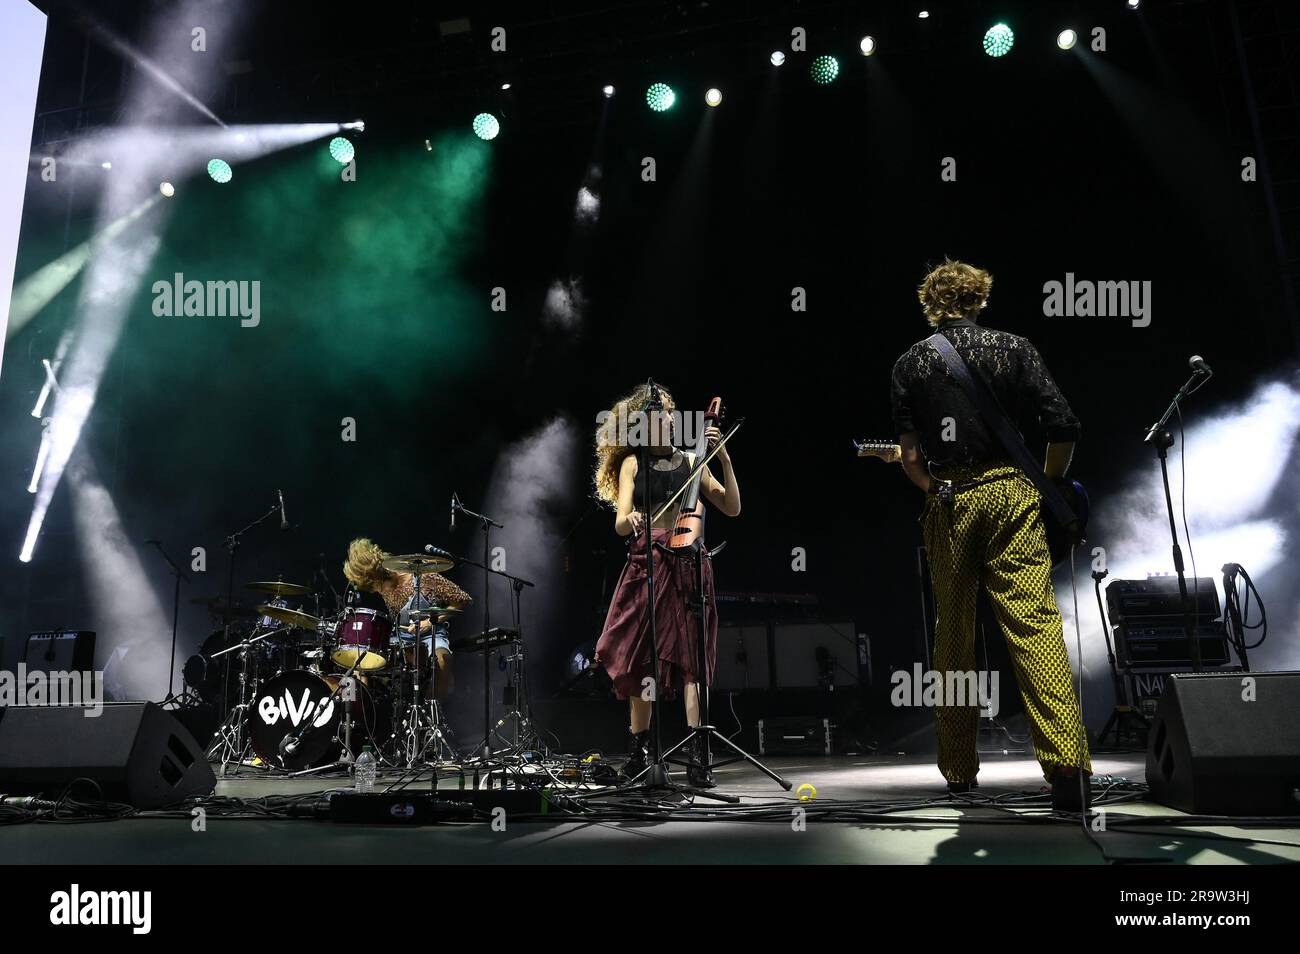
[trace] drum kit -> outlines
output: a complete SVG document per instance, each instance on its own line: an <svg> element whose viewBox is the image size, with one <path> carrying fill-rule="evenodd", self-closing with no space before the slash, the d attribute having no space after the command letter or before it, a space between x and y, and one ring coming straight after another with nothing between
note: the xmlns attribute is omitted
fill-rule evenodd
<svg viewBox="0 0 1300 954"><path fill-rule="evenodd" d="M306 599L316 595L310 587L282 581L257 581L245 587L267 600L251 609L223 600L209 601L209 609L225 618L227 625L208 638L182 669L186 686L194 696L226 713L207 755L221 764L222 774L234 763L301 775L348 767L368 743L381 765L406 768L457 759L438 701L432 697L434 654L422 652L415 632L443 625L464 607L427 605L418 595L409 610L409 624L398 628L385 612L352 604L351 590L342 611L332 616L313 615L302 608ZM420 575L452 569L452 559L409 553L384 560L385 569L414 576L414 592L420 595Z"/></svg>

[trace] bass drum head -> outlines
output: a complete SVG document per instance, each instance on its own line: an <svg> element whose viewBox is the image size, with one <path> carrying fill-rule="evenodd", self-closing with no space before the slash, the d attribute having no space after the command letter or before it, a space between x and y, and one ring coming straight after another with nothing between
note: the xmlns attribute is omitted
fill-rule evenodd
<svg viewBox="0 0 1300 954"><path fill-rule="evenodd" d="M330 698L332 687L318 675L307 671L295 670L281 673L259 686L248 715L250 737L254 751L265 764L291 771L318 767L331 761L337 752L336 735L342 716L342 701ZM281 743L302 728L299 744L291 755L281 754Z"/></svg>

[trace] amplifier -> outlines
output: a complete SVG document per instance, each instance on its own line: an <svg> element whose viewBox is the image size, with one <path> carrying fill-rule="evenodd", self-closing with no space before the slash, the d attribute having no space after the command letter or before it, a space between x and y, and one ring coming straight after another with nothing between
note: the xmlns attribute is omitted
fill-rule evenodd
<svg viewBox="0 0 1300 954"><path fill-rule="evenodd" d="M1107 608L1113 624L1119 625L1130 619L1160 617L1182 619L1183 609L1177 576L1158 576L1142 580L1129 580L1115 579L1106 588ZM1189 596L1193 605L1193 613L1197 621L1218 619L1221 614L1213 577L1198 577L1186 580Z"/></svg>
<svg viewBox="0 0 1300 954"><path fill-rule="evenodd" d="M25 642L22 661L28 672L39 671L50 672L91 672L94 668L95 633L91 631L49 631L30 633Z"/></svg>
<svg viewBox="0 0 1300 954"><path fill-rule="evenodd" d="M1190 652L1181 617L1176 621L1156 621L1138 620L1113 628L1118 663L1122 667L1173 667L1191 665ZM1197 623L1194 630L1200 649L1202 667L1219 667L1230 663L1230 652L1223 621Z"/></svg>
<svg viewBox="0 0 1300 954"><path fill-rule="evenodd" d="M1164 692L1170 678L1181 670L1166 669L1135 669L1124 673L1128 692L1128 704L1149 720L1155 717L1158 707L1158 701ZM1242 672L1240 666L1215 668L1215 672L1227 673Z"/></svg>
<svg viewBox="0 0 1300 954"><path fill-rule="evenodd" d="M835 724L830 719L814 717L782 717L758 720L759 754L768 755L829 755L833 753Z"/></svg>

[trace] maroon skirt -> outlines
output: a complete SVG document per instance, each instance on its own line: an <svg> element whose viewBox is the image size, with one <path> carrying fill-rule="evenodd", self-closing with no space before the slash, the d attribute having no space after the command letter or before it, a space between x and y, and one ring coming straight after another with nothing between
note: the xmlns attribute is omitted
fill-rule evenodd
<svg viewBox="0 0 1300 954"><path fill-rule="evenodd" d="M642 694L642 680L652 672L650 661L653 653L649 623L644 534L638 534L630 545L628 559L613 594L604 627L596 647L596 662L607 670L619 699ZM663 698L673 698L681 684L698 680L699 660L699 622L695 612L696 574L694 553L689 551L679 556L656 547L654 565L655 614L659 653L658 682ZM711 685L716 661L717 621L712 565L705 550L703 573L705 597L705 685ZM671 529L652 530L655 542L667 544Z"/></svg>

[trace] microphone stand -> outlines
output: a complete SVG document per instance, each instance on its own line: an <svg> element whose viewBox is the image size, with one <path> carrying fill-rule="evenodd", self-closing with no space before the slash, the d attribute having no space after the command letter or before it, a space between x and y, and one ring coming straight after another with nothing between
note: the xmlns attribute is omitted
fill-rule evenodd
<svg viewBox="0 0 1300 954"><path fill-rule="evenodd" d="M162 704L164 706L176 700L174 689L175 659L178 627L180 589L182 580L188 584L191 580L172 560L159 540L151 540L146 541L154 545L171 569L174 579L173 619L168 687L167 695Z"/></svg>
<svg viewBox="0 0 1300 954"><path fill-rule="evenodd" d="M1201 672L1202 668L1199 640L1196 636L1192 605L1189 598L1182 555L1177 532L1167 467L1167 450L1175 443L1171 433L1167 428L1168 421L1179 408L1181 400L1201 387L1211 376L1211 372L1195 369L1192 375L1180 388L1160 419L1150 427L1143 442L1154 446L1159 460L1172 544L1172 556L1178 582L1183 615L1183 624L1193 672ZM1190 386L1203 376L1205 380L1194 389Z"/></svg>
<svg viewBox="0 0 1300 954"><path fill-rule="evenodd" d="M473 561L465 561L484 569L483 599L483 644L484 728L485 735L481 755L485 765L490 761L492 755L490 742L491 732L491 676L488 640L488 632L490 628L490 580L492 572L489 565L490 559L490 531L492 527L503 529L503 525L487 516L470 510L462 505L454 493L452 506L453 514L458 513L478 522L483 531L483 560L481 564Z"/></svg>
<svg viewBox="0 0 1300 954"><path fill-rule="evenodd" d="M242 717L246 702L246 677L247 665L245 659L240 678L240 701L234 708L224 710L222 724L217 733L222 739L221 774L225 776L229 761L242 762L245 744ZM229 555L226 598L226 604L224 608L223 648L229 647L233 614L233 581L236 556L243 535L262 523L281 510L278 502L265 513L244 527L231 533L225 538L224 545ZM222 707L228 706L231 661L227 655L222 682ZM234 724L230 725L231 715L235 715ZM229 737L233 731L233 744Z"/></svg>

